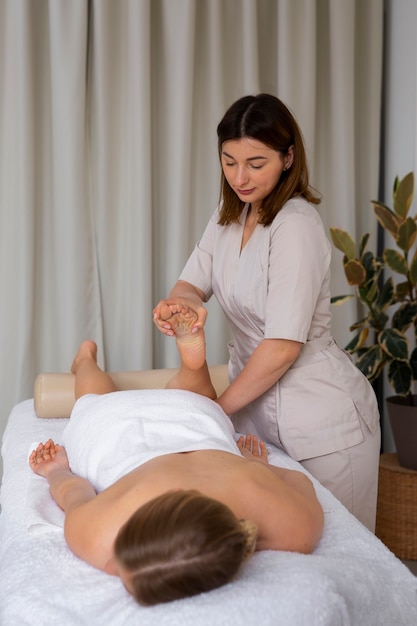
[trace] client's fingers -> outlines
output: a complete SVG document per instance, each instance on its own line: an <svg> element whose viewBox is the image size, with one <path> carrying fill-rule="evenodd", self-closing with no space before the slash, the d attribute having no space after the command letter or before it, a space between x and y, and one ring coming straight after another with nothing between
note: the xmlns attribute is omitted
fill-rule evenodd
<svg viewBox="0 0 417 626"><path fill-rule="evenodd" d="M256 436L248 434L247 433L245 440L245 446L247 450L248 450L254 454L257 452L257 440Z"/></svg>
<svg viewBox="0 0 417 626"><path fill-rule="evenodd" d="M263 459L268 460L268 453L267 448L265 442L261 440L260 442L259 440L260 455Z"/></svg>

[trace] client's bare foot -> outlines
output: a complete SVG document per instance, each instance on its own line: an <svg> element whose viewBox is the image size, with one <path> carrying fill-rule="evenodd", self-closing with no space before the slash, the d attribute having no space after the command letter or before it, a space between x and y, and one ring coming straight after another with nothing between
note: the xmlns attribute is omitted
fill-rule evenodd
<svg viewBox="0 0 417 626"><path fill-rule="evenodd" d="M177 345L183 364L190 369L199 369L205 364L206 356L205 334L203 329L199 329L196 333L191 331L197 319L197 315L194 311L183 305L165 305L161 307L161 319L169 322L175 334Z"/></svg>
<svg viewBox="0 0 417 626"><path fill-rule="evenodd" d="M76 354L73 362L71 368L71 373L76 374L79 364L83 359L91 359L95 362L97 362L97 346L95 342L91 340L84 340L80 345Z"/></svg>

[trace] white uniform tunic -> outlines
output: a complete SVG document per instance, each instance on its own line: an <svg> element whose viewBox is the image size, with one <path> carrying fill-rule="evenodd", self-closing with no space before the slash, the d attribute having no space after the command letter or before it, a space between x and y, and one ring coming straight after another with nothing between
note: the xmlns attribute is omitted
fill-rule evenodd
<svg viewBox="0 0 417 626"><path fill-rule="evenodd" d="M293 459L300 460L325 455L356 445L364 439L360 416L372 434L379 430L379 417L376 399L372 387L347 354L337 346L331 336L330 291L330 244L325 234L322 222L315 208L302 198L292 198L281 210L269 227L258 224L241 252L241 243L248 206L243 211L240 222L225 226L218 225L218 209L213 215L200 241L195 248L180 277L203 291L208 299L214 293L229 322L234 336L230 345L229 375L231 382L235 379L255 349L264 338L276 338L294 340L305 344L296 362L276 384L259 398L232 416L237 431L255 433L265 440L284 448Z"/></svg>

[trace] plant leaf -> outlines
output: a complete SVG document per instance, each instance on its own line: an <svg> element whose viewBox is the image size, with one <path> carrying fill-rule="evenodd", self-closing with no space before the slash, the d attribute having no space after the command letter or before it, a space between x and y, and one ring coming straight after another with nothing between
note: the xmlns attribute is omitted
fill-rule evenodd
<svg viewBox="0 0 417 626"><path fill-rule="evenodd" d="M356 245L350 234L342 229L338 228L330 228L330 233L332 241L336 248L343 252L348 259L354 259L356 256Z"/></svg>
<svg viewBox="0 0 417 626"><path fill-rule="evenodd" d="M394 285L392 277L389 277L385 282L380 290L380 292L377 301L377 305L381 311L385 310L393 303L394 295Z"/></svg>
<svg viewBox="0 0 417 626"><path fill-rule="evenodd" d="M417 284L417 250L416 250L411 261L409 269L410 275L410 279L413 284Z"/></svg>
<svg viewBox="0 0 417 626"><path fill-rule="evenodd" d="M384 312L373 309L372 313L369 317L369 325L378 333L382 331L385 327L387 323L389 318Z"/></svg>
<svg viewBox="0 0 417 626"><path fill-rule="evenodd" d="M368 301L371 302L375 302L376 300L379 295L379 289L377 283L378 282L372 281L369 286L368 293Z"/></svg>
<svg viewBox="0 0 417 626"><path fill-rule="evenodd" d="M376 279L379 277L380 273L383 268L383 260L379 257L375 257L373 253L368 251L362 255L360 259L361 262L366 271L366 280Z"/></svg>
<svg viewBox="0 0 417 626"><path fill-rule="evenodd" d="M412 375L414 380L417 380L417 347L413 349L413 350L410 357L409 363L412 370Z"/></svg>
<svg viewBox="0 0 417 626"><path fill-rule="evenodd" d="M393 211L381 203L376 201L372 201L374 206L374 210L376 217L378 221L384 229L391 233L396 240L398 234L398 230L400 225L400 221Z"/></svg>
<svg viewBox="0 0 417 626"><path fill-rule="evenodd" d="M366 317L361 319L356 322L349 327L349 330L352 331L356 330L359 328L360 328L369 321L369 316Z"/></svg>
<svg viewBox="0 0 417 626"><path fill-rule="evenodd" d="M378 338L379 344L386 354L393 359L404 361L408 361L409 352L408 349L408 340L398 329L384 329Z"/></svg>
<svg viewBox="0 0 417 626"><path fill-rule="evenodd" d="M409 217L401 225L398 231L397 242L398 247L406 252L411 248L415 241L417 232L417 227L415 222L413 218Z"/></svg>
<svg viewBox="0 0 417 626"><path fill-rule="evenodd" d="M413 323L417 315L417 303L412 302L404 304L397 309L392 318L392 327L402 332L406 331L409 326Z"/></svg>
<svg viewBox="0 0 417 626"><path fill-rule="evenodd" d="M362 236L359 246L359 258L361 258L361 259L369 239L370 235L371 234L367 233Z"/></svg>
<svg viewBox="0 0 417 626"><path fill-rule="evenodd" d="M370 281L358 286L358 293L360 301L367 307L371 309L371 306L377 299L379 295L379 291L377 283L374 281Z"/></svg>
<svg viewBox="0 0 417 626"><path fill-rule="evenodd" d="M410 172L401 180L396 179L396 185L394 186L393 199L394 210L397 215L404 219L407 217L410 207L412 203L414 187L414 176L413 172Z"/></svg>
<svg viewBox="0 0 417 626"><path fill-rule="evenodd" d="M366 277L366 271L361 262L356 259L352 259L347 261L344 265L344 269L346 278L349 285L361 285L365 281Z"/></svg>
<svg viewBox="0 0 417 626"><path fill-rule="evenodd" d="M355 298L355 295L351 294L349 295L335 296L331 297L330 301L332 305L339 306L344 303L350 299Z"/></svg>
<svg viewBox="0 0 417 626"><path fill-rule="evenodd" d="M406 362L395 360L390 362L388 369L388 380L397 395L404 396L409 395L411 387L412 377L412 371L410 365Z"/></svg>
<svg viewBox="0 0 417 626"><path fill-rule="evenodd" d="M361 332L357 333L353 338L347 345L345 348L346 352L353 353L365 345L368 335L368 328L364 328Z"/></svg>
<svg viewBox="0 0 417 626"><path fill-rule="evenodd" d="M386 263L392 270L396 272L407 276L408 267L405 259L403 255L402 255L397 251L393 249L385 249L383 256Z"/></svg>
<svg viewBox="0 0 417 626"><path fill-rule="evenodd" d="M408 281L404 281L404 282L399 283L396 285L395 294L395 301L400 302L404 301L405 300L410 297L410 285Z"/></svg>
<svg viewBox="0 0 417 626"><path fill-rule="evenodd" d="M375 379L378 375L380 368L384 361L384 357L383 352L379 345L375 344L363 353L359 358L356 363L357 366L367 378L371 381Z"/></svg>

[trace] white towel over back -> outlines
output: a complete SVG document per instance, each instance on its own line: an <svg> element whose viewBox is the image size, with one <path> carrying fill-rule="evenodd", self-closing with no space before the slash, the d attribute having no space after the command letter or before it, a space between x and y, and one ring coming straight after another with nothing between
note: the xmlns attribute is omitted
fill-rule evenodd
<svg viewBox="0 0 417 626"><path fill-rule="evenodd" d="M235 441L232 423L219 406L210 399L188 391L176 390L135 390L115 392L103 395L86 395L77 401L63 435L63 444L67 451L72 471L88 479L97 491L101 491L129 472L152 458L166 454L206 449L218 449L239 454Z"/></svg>

